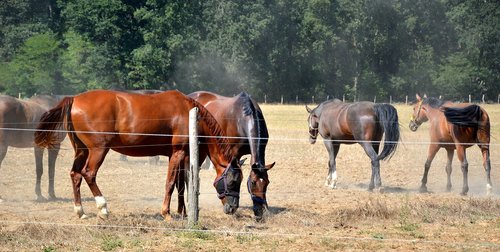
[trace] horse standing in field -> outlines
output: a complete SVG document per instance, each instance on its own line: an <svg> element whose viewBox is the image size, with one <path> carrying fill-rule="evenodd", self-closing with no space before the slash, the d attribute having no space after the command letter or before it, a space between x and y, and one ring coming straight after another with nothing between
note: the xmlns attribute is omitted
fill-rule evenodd
<svg viewBox="0 0 500 252"><path fill-rule="evenodd" d="M257 220L261 220L263 216L264 210L268 208L266 195L267 187L269 183L268 172L275 164L266 165L265 158L265 151L269 136L266 123L262 111L258 105L247 93L243 92L236 96L232 97L228 97L205 91L200 91L189 94L188 96L196 100L205 106L215 118L227 134L229 142L238 160L244 155L251 154L250 164L251 166L250 174L247 181L247 185L253 204L253 210Z"/></svg>
<svg viewBox="0 0 500 252"><path fill-rule="evenodd" d="M431 97L421 97L417 94L412 116L409 126L410 130L416 131L421 124L427 121L430 123L430 142L427 159L424 168L424 173L421 182L420 192L427 192L427 177L433 159L440 148L444 148L447 152L448 161L446 166L447 178L447 191L451 190L452 186L451 182L452 162L455 149L457 152L457 157L460 162L463 175L463 185L461 194L466 195L469 189L468 184L468 164L466 156L466 149L476 144L481 149L483 160L483 165L486 172L487 184L487 194L489 195L492 190L492 185L490 175L491 168L489 147L490 143L490 124L489 117L486 111L478 105L470 104L457 104Z"/></svg>
<svg viewBox="0 0 500 252"><path fill-rule="evenodd" d="M310 143L315 144L318 133L323 137L324 143L329 154L329 170L325 185L336 188L337 179L336 166L336 157L339 151L341 144L348 144L359 143L371 160L372 172L371 180L369 186L370 191L381 186L380 169L380 160L390 159L397 147L400 137L398 118L396 109L391 104L377 104L369 102L344 103L337 99L322 102L318 107L311 109L306 106L309 115L308 119L310 139ZM385 133L383 150L379 155L378 153L382 138Z"/></svg>
<svg viewBox="0 0 500 252"><path fill-rule="evenodd" d="M35 192L37 197L37 201L45 201L46 199L42 196L41 189L41 178L43 174L43 157L44 149L39 147L34 144L34 131L43 113L47 111L58 103L60 98L56 96L42 95L34 96L27 100L22 100L6 95L0 95L0 165L5 157L9 146L17 148L34 148L36 172L36 179ZM60 147L60 143L64 140L65 134L59 134L55 140L53 146L48 149L48 199L52 200L56 199L54 188L55 165Z"/></svg>
<svg viewBox="0 0 500 252"><path fill-rule="evenodd" d="M35 135L35 141L37 145L45 147L53 145L55 131L64 125L75 151L75 159L70 174L73 185L74 197L74 209L79 218L86 218L81 203L80 185L83 177L94 196L99 212L99 217L104 218L108 216L107 203L96 182L97 173L106 155L110 149L129 156L146 156L163 155L169 157L169 165L161 213L165 220L171 220L170 207L171 196L176 186L179 192L179 214L185 215L184 196L185 183L178 183L184 179L178 177L182 170L189 168L189 143L188 128L189 122L188 113L193 108L198 108L200 120L198 126L199 134L207 137L200 137L200 158L204 158L208 155L216 167L217 175L214 185L221 200L225 214L233 214L239 206L239 194L242 177L241 170L225 138L220 137L226 135L216 121L204 107L194 100L177 91L169 91L149 95L103 90L95 90L86 92L70 98L66 98L54 108L42 116L41 122Z"/></svg>

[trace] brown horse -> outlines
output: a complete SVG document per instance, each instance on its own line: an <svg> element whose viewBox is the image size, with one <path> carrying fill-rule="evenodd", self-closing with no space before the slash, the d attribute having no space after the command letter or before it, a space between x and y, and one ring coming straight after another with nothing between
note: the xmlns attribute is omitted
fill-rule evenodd
<svg viewBox="0 0 500 252"><path fill-rule="evenodd" d="M483 159L483 165L486 172L487 182L487 194L491 194L492 186L490 175L491 166L490 161L489 145L490 141L490 126L489 117L486 111L477 105L467 104L456 104L431 97L426 97L422 98L417 94L412 116L409 127L412 131L416 131L423 122L429 121L430 125L430 143L423 176L420 189L421 192L427 192L427 176L433 159L440 148L444 148L447 152L448 161L446 166L447 178L447 190L450 191L452 186L451 182L452 162L455 148L460 162L463 175L463 185L461 194L466 195L469 189L468 184L468 163L466 157L466 148L470 147L477 144L481 150Z"/></svg>
<svg viewBox="0 0 500 252"><path fill-rule="evenodd" d="M233 97L228 97L205 91L200 91L189 94L188 96L196 100L205 106L215 118L225 131L228 137L233 150L236 154L238 161L244 155L251 154L250 163L251 167L247 185L253 204L253 210L257 220L261 220L263 216L264 211L268 206L267 204L266 193L269 182L267 171L273 167L275 163L266 166L265 159L265 151L269 136L266 123L261 110L257 103L245 92Z"/></svg>
<svg viewBox="0 0 500 252"><path fill-rule="evenodd" d="M35 192L37 197L37 201L45 201L46 199L42 196L41 189L41 178L43 174L43 157L44 149L36 146L34 143L34 131L43 113L44 113L57 104L61 98L57 96L41 95L33 97L27 100L22 100L6 95L0 95L0 164L4 160L9 146L20 148L34 148L36 172L36 181ZM60 148L60 144L64 139L65 134L60 134L52 148L48 148L48 199L52 200L56 198L54 190L55 162Z"/></svg>
<svg viewBox="0 0 500 252"><path fill-rule="evenodd" d="M43 116L35 136L35 142L40 146L51 146L55 132L64 125L67 131L75 152L75 158L71 172L74 195L74 210L80 218L86 218L81 203L80 187L83 176L94 196L101 218L106 218L108 214L106 202L96 182L97 173L106 155L110 149L129 156L147 156L162 155L170 157L165 189L166 191L161 212L166 220L171 219L170 210L170 202L174 187L178 186L179 196L179 214L185 214L183 192L185 183L179 183L178 177L182 170L188 168L189 158L188 115L191 108L199 108L199 134L203 136L224 136L224 132L211 115L204 107L192 99L177 91L170 91L147 95L113 91L95 90L83 93L71 98L66 98L58 105ZM238 207L242 174L225 138L200 137L200 158L204 158L208 155L216 167L217 177L214 185L224 206L224 213L233 214Z"/></svg>
<svg viewBox="0 0 500 252"><path fill-rule="evenodd" d="M359 143L371 160L372 168L372 174L369 186L370 191L381 186L380 169L380 165L379 160L390 159L397 147L400 136L397 111L392 105L386 104L377 104L369 102L344 103L337 99L322 102L318 107L311 109L306 106L309 115L308 119L310 139L311 144L315 144L318 133L322 136L325 145L329 153L329 171L325 185L335 188L337 183L336 162L335 160L340 148L340 144L348 144ZM382 152L378 154L380 142L385 133L384 146Z"/></svg>

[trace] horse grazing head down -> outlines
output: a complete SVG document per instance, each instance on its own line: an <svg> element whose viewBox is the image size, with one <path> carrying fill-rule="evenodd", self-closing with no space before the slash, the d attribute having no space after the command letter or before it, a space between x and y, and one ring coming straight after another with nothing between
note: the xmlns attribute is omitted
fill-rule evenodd
<svg viewBox="0 0 500 252"><path fill-rule="evenodd" d="M308 119L309 133L310 135L309 140L311 144L314 144L316 142L319 130L318 131L319 123L319 115L316 114L316 108L314 109L310 109L306 104L306 109L309 114Z"/></svg>
<svg viewBox="0 0 500 252"><path fill-rule="evenodd" d="M234 214L237 209L239 208L240 188L243 176L240 166L236 159L233 159L226 169L224 171L221 176L216 179L213 184L216 189L219 198L224 206L224 213L229 214Z"/></svg>
<svg viewBox="0 0 500 252"><path fill-rule="evenodd" d="M268 178L268 174L267 171L271 169L275 165L275 161L272 164L264 166L263 168L257 163L252 165L250 174L248 178L247 185L248 190L251 196L253 204L253 209L257 222L263 219L264 211L268 209L268 206L266 196L267 188L270 182Z"/></svg>

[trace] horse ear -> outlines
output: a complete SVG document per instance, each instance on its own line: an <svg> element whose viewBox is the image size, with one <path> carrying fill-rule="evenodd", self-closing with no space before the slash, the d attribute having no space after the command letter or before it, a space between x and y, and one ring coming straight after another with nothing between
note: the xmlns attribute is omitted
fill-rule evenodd
<svg viewBox="0 0 500 252"><path fill-rule="evenodd" d="M272 162L274 163L265 166L266 170L269 170L274 166L276 162Z"/></svg>
<svg viewBox="0 0 500 252"><path fill-rule="evenodd" d="M424 94L424 99L427 98L428 98L426 94Z"/></svg>
<svg viewBox="0 0 500 252"><path fill-rule="evenodd" d="M311 110L306 104L305 107L308 113L311 113L312 112L312 108Z"/></svg>
<svg viewBox="0 0 500 252"><path fill-rule="evenodd" d="M417 92L416 96L417 101L423 100L422 99L418 93Z"/></svg>

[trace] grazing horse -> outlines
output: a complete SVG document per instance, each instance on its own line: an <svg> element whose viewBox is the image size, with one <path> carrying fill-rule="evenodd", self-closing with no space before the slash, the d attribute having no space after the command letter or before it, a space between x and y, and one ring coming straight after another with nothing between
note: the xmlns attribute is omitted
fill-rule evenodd
<svg viewBox="0 0 500 252"><path fill-rule="evenodd" d="M58 103L61 97L56 96L42 95L34 96L27 100L22 100L6 95L0 95L0 164L4 160L9 146L20 148L34 148L36 172L36 181L35 192L37 197L37 201L45 201L46 199L42 196L41 189L41 178L43 174L43 157L44 149L36 146L34 143L34 131L43 113L47 111ZM60 148L60 143L64 140L65 134L60 134L53 146L48 149L48 199L52 200L56 198L54 190L55 162Z"/></svg>
<svg viewBox="0 0 500 252"><path fill-rule="evenodd" d="M466 156L466 148L473 146L476 143L481 150L483 159L483 165L486 172L487 184L487 194L489 195L492 190L492 185L490 175L491 168L489 147L490 139L490 124L489 117L486 111L478 105L468 104L457 104L431 97L421 97L417 94L412 116L409 126L410 130L416 131L421 124L427 121L430 123L430 142L427 159L425 163L423 176L420 189L421 192L427 192L427 176L433 159L440 148L444 148L447 152L448 161L446 166L447 178L447 190L450 191L452 186L451 182L452 162L455 148L460 162L463 175L463 185L461 194L466 195L469 189L468 184L468 164Z"/></svg>
<svg viewBox="0 0 500 252"><path fill-rule="evenodd" d="M243 92L236 96L232 97L227 97L205 91L200 91L189 94L188 96L196 100L205 106L215 118L225 131L228 137L233 150L236 154L238 160L244 155L251 154L250 164L251 166L250 174L247 181L247 185L253 204L253 210L257 220L261 220L265 209L267 209L267 204L266 193L269 182L267 171L273 167L275 163L266 166L265 159L265 150L269 136L263 113L258 105L247 93Z"/></svg>
<svg viewBox="0 0 500 252"><path fill-rule="evenodd" d="M310 139L310 143L315 144L318 133L323 137L324 143L329 154L329 172L326 180L325 185L335 188L337 183L336 162L335 160L341 144L348 144L359 143L371 160L372 170L371 180L369 186L370 191L381 186L380 169L380 160L390 159L397 147L400 136L397 111L391 104L377 104L369 102L344 103L337 99L322 102L318 107L311 109L306 106L309 115L308 119ZM382 152L378 154L380 143L385 133L384 146Z"/></svg>
<svg viewBox="0 0 500 252"><path fill-rule="evenodd" d="M35 142L40 146L52 146L54 133L64 125L75 151L75 159L70 174L73 185L74 199L74 209L79 218L86 218L81 203L80 185L83 177L92 192L99 210L99 217L104 218L108 216L107 203L96 182L97 173L106 155L110 149L129 156L146 156L163 155L169 157L169 165L161 213L165 220L171 220L170 207L171 196L176 185L179 192L179 214L185 214L183 192L185 183L179 183L181 171L189 168L189 156L188 115L191 108L198 108L200 120L198 126L199 134L206 137L200 137L200 158L204 158L208 155L215 165L217 174L214 185L224 206L224 213L233 214L239 206L239 194L242 177L241 171L225 138L212 136L224 136L224 132L206 109L196 101L177 91L169 91L148 95L102 90L95 90L86 92L70 98L66 98L54 108L42 116L41 121L35 134Z"/></svg>

